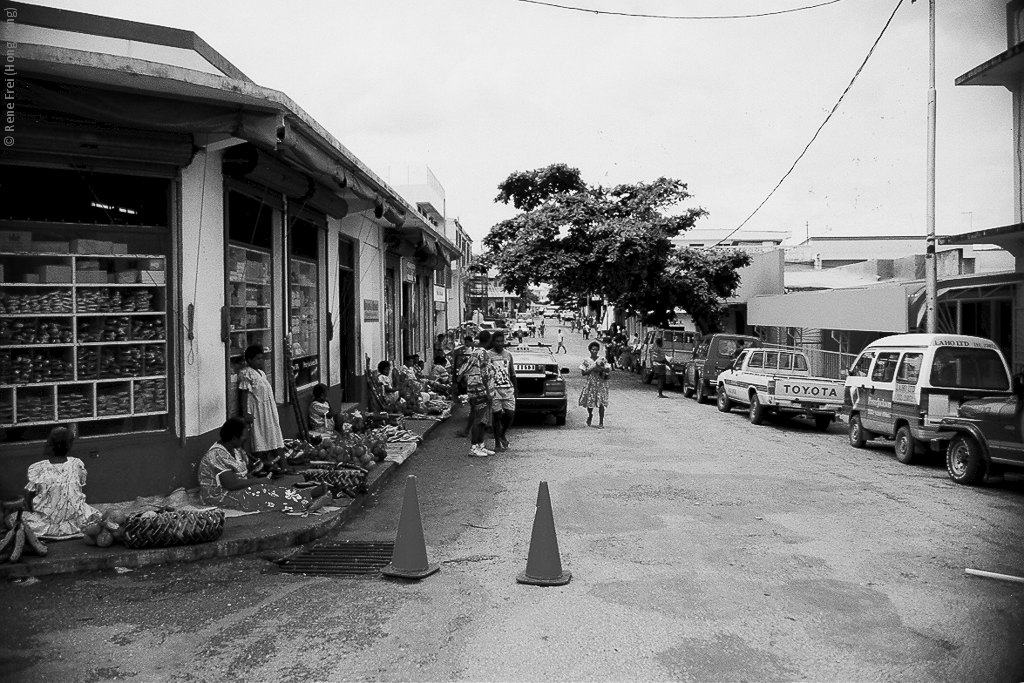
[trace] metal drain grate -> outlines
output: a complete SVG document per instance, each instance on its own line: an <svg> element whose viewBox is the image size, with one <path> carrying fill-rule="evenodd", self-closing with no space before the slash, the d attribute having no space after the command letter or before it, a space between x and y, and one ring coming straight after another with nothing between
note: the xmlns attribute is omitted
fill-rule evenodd
<svg viewBox="0 0 1024 683"><path fill-rule="evenodd" d="M306 549L282 562L279 567L281 572L319 575L342 576L354 576L374 574L391 562L394 546L393 542L338 541L320 543Z"/></svg>

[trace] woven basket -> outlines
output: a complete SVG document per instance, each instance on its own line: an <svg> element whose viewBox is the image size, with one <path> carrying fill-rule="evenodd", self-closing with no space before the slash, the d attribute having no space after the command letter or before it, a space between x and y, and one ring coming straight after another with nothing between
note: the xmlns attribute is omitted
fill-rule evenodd
<svg viewBox="0 0 1024 683"><path fill-rule="evenodd" d="M305 481L315 482L326 485L335 493L341 492L351 497L367 491L366 482L368 473L362 470L346 469L325 470L321 469L308 469L301 473Z"/></svg>
<svg viewBox="0 0 1024 683"><path fill-rule="evenodd" d="M224 526L224 513L221 509L203 510L176 510L160 512L154 516L144 517L142 512L137 512L130 515L124 524L123 544L130 549L142 549L201 543L215 540L222 534Z"/></svg>

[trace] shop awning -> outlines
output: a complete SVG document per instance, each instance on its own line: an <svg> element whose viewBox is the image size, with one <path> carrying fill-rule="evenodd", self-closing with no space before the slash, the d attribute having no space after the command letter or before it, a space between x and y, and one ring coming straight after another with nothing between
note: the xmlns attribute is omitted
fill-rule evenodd
<svg viewBox="0 0 1024 683"><path fill-rule="evenodd" d="M873 287L797 292L787 294L751 297L747 303L747 318L750 325L904 333L908 331L908 295L917 288L916 284L895 283Z"/></svg>

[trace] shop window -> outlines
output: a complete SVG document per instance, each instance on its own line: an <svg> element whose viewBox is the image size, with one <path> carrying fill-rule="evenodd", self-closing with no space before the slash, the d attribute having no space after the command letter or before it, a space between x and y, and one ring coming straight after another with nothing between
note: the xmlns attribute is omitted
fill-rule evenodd
<svg viewBox="0 0 1024 683"><path fill-rule="evenodd" d="M228 398L229 414L237 414L237 373L244 365L244 352L250 345L262 345L267 356L265 371L272 384L274 367L273 320L273 234L274 208L240 192L230 191L227 197L227 231L228 235L227 258L228 347L229 381Z"/></svg>
<svg viewBox="0 0 1024 683"><path fill-rule="evenodd" d="M290 221L289 236L290 249L288 267L289 336L292 370L298 388L320 383L320 349L319 345L320 303L318 273L320 228L311 222L298 217Z"/></svg>
<svg viewBox="0 0 1024 683"><path fill-rule="evenodd" d="M76 423L80 437L167 430L172 397L167 375L170 361L168 271L171 182L166 179L74 170L0 166L0 187L4 187L4 228L0 242L0 438L5 442L44 440L55 423Z"/></svg>

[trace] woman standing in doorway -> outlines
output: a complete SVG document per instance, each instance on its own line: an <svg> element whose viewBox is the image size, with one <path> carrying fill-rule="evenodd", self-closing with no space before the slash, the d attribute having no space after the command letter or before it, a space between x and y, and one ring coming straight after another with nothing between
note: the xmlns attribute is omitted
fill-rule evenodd
<svg viewBox="0 0 1024 683"><path fill-rule="evenodd" d="M604 429L605 408L608 404L608 381L610 372L606 359L598 357L600 345L596 340L587 345L591 356L584 360L580 367L581 372L587 381L579 398L579 405L586 408L588 412L587 425L592 427L593 409L598 407L599 421L597 428Z"/></svg>

